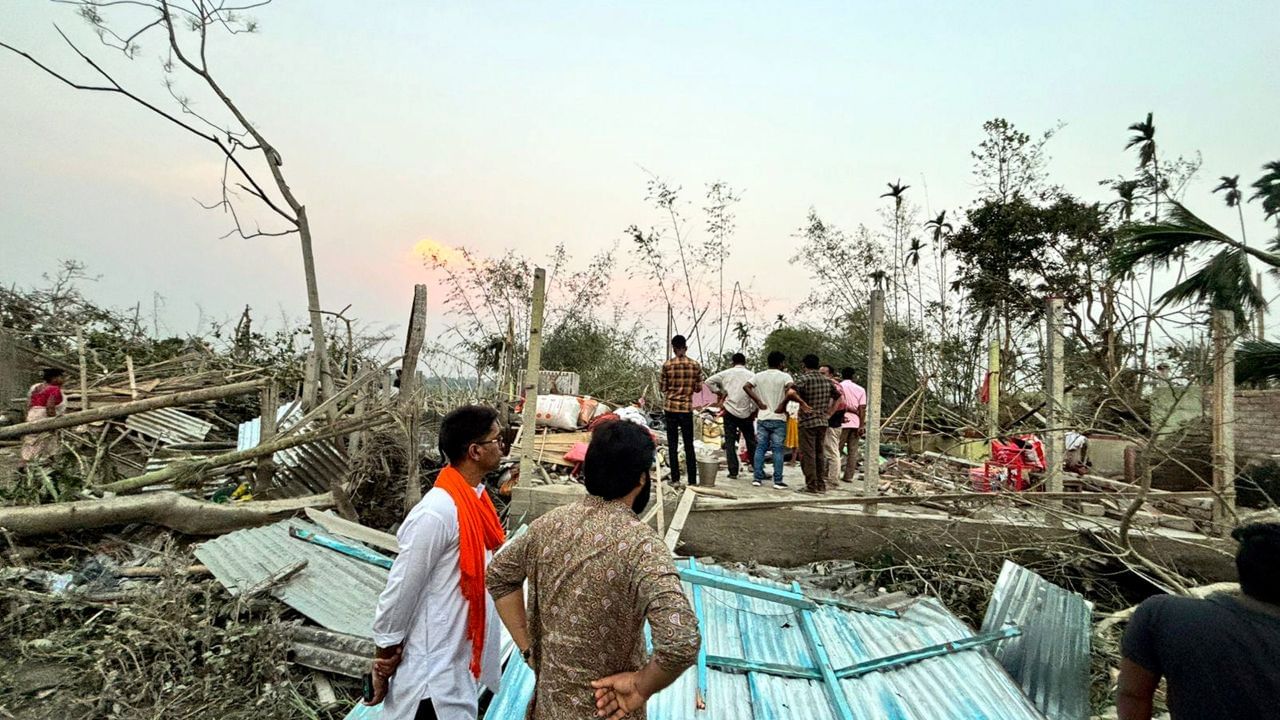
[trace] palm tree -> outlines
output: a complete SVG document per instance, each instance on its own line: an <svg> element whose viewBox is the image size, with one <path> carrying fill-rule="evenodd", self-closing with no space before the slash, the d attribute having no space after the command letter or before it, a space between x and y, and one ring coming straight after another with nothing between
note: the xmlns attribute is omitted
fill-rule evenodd
<svg viewBox="0 0 1280 720"><path fill-rule="evenodd" d="M905 272L901 267L901 227L903 196L909 186L901 184L900 177L896 183L891 182L887 184L889 191L881 195L880 198L892 197L894 202L894 266L892 270L895 278L894 287L894 315L897 316L898 312L897 298L898 294L898 284L896 280L897 274L902 271L905 278Z"/></svg>
<svg viewBox="0 0 1280 720"><path fill-rule="evenodd" d="M1119 199L1108 204L1106 210L1118 209L1118 215L1121 222L1131 222L1137 196L1136 192L1139 186L1139 182L1132 180L1125 180L1116 184L1115 189Z"/></svg>
<svg viewBox="0 0 1280 720"><path fill-rule="evenodd" d="M1242 194L1238 186L1239 175L1231 176L1221 176L1219 185L1213 189L1214 194L1221 191L1225 192L1224 199L1228 207L1233 207L1237 209L1239 218L1242 243L1247 244L1246 232L1241 203Z"/></svg>
<svg viewBox="0 0 1280 720"><path fill-rule="evenodd" d="M1126 151L1137 146L1139 151L1139 169L1149 169L1152 179L1155 221L1159 222L1159 197L1160 191L1159 170L1155 137L1156 128L1153 123L1153 114L1149 111L1145 121L1131 124L1128 129L1133 133L1125 147Z"/></svg>
<svg viewBox="0 0 1280 720"><path fill-rule="evenodd" d="M939 286L941 317L941 325L944 335L947 328L946 315L947 302L946 297L946 276L945 263L946 247L943 239L952 233L954 228L946 219L946 211L942 210L938 216L926 222L925 229L931 231L934 245L938 253L939 265Z"/></svg>
<svg viewBox="0 0 1280 720"><path fill-rule="evenodd" d="M919 264L921 251L925 248L918 237L912 237L910 243L906 257L906 260L909 265L915 268L917 277L917 293L921 309L921 321L920 326L922 330L924 326L924 299L922 285L922 272ZM908 292L908 321L910 321L911 313L911 299Z"/></svg>
<svg viewBox="0 0 1280 720"><path fill-rule="evenodd" d="M1197 250L1215 246L1221 248L1215 256L1160 298L1161 303L1193 300L1206 303L1216 309L1230 309L1236 313L1238 322L1242 322L1248 311L1254 311L1262 307L1264 300L1253 280L1247 259L1253 256L1280 274L1280 254L1268 252L1249 247L1208 224L1177 202L1171 202L1169 216L1166 222L1131 226L1120 230L1117 243L1110 259L1113 272L1123 274L1131 272L1140 264L1167 265L1175 259Z"/></svg>
<svg viewBox="0 0 1280 720"><path fill-rule="evenodd" d="M1266 219L1277 218L1280 224L1280 160L1267 163L1263 167L1265 174L1251 185L1258 191L1251 196L1250 200L1261 200ZM1280 237L1279 235L1273 248L1280 248Z"/></svg>

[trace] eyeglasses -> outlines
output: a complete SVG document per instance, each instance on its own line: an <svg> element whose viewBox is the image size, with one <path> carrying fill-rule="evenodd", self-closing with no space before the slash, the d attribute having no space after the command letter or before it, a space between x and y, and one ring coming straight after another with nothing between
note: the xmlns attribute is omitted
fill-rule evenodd
<svg viewBox="0 0 1280 720"><path fill-rule="evenodd" d="M477 441L472 444L479 445L486 445L496 443L500 443L505 445L505 441L502 437L481 441Z"/></svg>

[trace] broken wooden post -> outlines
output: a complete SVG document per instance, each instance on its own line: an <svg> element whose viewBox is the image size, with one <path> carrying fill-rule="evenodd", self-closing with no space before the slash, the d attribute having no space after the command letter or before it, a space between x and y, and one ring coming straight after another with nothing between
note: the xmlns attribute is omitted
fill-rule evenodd
<svg viewBox="0 0 1280 720"><path fill-rule="evenodd" d="M1046 352L1044 367L1045 399L1046 403L1046 488L1049 493L1063 492L1063 467L1065 451L1065 432L1066 414L1064 410L1064 394L1065 376L1064 372L1063 311L1063 299L1055 297L1049 297L1046 304L1045 334ZM1058 517L1051 512L1051 517Z"/></svg>
<svg viewBox="0 0 1280 720"><path fill-rule="evenodd" d="M106 405L83 412L78 412L0 428L0 440L15 438L28 434L52 431L92 423L156 409L220 399L252 392L267 382L266 378L227 385L182 392L111 405Z"/></svg>
<svg viewBox="0 0 1280 720"><path fill-rule="evenodd" d="M76 333L79 367L80 409L82 412L90 409L90 401L88 393L88 374L87 359L83 329L78 327Z"/></svg>
<svg viewBox="0 0 1280 720"><path fill-rule="evenodd" d="M319 372L314 351L309 353L305 356L304 365L304 375L302 399L302 407L308 411L315 407L319 400L318 391L318 380Z"/></svg>
<svg viewBox="0 0 1280 720"><path fill-rule="evenodd" d="M541 340L545 294L545 269L535 268L526 370L523 379L522 443L520 465L520 479L527 484L533 481L534 443L536 437L536 419L538 384L540 373Z"/></svg>
<svg viewBox="0 0 1280 720"><path fill-rule="evenodd" d="M865 433L864 494L870 496L879 495L879 456L882 404L884 335L884 294L882 289L874 289L870 296L870 323L867 368L867 386L868 402L865 414ZM877 506L869 503L865 508L866 513L876 513Z"/></svg>
<svg viewBox="0 0 1280 720"><path fill-rule="evenodd" d="M276 385L273 381L259 389L260 419L260 443L268 443L275 438L278 419L278 398ZM261 494L271 487L275 469L274 454L269 454L258 458L254 481L254 495Z"/></svg>
<svg viewBox="0 0 1280 720"><path fill-rule="evenodd" d="M987 385L988 389L987 434L989 448L991 441L997 439L1000 435L999 409L1000 399L1001 358L999 338L993 338L990 342L988 352L988 378Z"/></svg>
<svg viewBox="0 0 1280 720"><path fill-rule="evenodd" d="M427 287L423 283L414 286L414 294L407 334L405 351L401 365L399 404L405 421L407 472L404 506L406 514L418 503L422 496L420 476L419 443L419 432L422 404L419 388L417 366L425 336L427 300Z"/></svg>
<svg viewBox="0 0 1280 720"><path fill-rule="evenodd" d="M133 362L131 355L126 355L126 368L130 391L131 400L135 400L138 399L138 390Z"/></svg>
<svg viewBox="0 0 1280 720"><path fill-rule="evenodd" d="M1235 516L1235 498L1234 391L1235 387L1234 364L1234 316L1231 310L1214 310L1212 325L1213 365L1212 430L1213 489L1216 494L1212 517L1216 529L1220 532L1228 530L1226 526Z"/></svg>

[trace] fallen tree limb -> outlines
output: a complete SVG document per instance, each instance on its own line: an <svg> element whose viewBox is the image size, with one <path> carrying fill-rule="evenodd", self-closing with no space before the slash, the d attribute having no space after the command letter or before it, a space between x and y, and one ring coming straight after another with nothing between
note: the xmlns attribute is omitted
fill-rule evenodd
<svg viewBox="0 0 1280 720"><path fill-rule="evenodd" d="M308 507L332 507L333 501L330 493L291 499L224 504L195 500L175 492L162 491L131 497L120 497L33 506L0 508L0 526L17 536L27 536L140 522L159 525L190 535L216 535L247 527L265 524Z"/></svg>
<svg viewBox="0 0 1280 720"><path fill-rule="evenodd" d="M1005 500L1017 503L1034 504L1048 500L1095 500L1134 497L1139 493L1135 491L1098 493L1094 492L978 493L959 493L891 496L887 495L814 498L794 498L775 500L714 501L701 496L692 511L697 512L783 508L795 506L813 506L820 507L850 505L883 504L918 504L924 502L959 501L992 501ZM1163 497L1209 497L1214 493L1207 491L1168 492Z"/></svg>
<svg viewBox="0 0 1280 720"><path fill-rule="evenodd" d="M225 398L252 392L266 383L268 379L264 378L234 384L181 392L106 406L31 422L26 422L6 427L0 427L0 440L21 437L28 434L52 431L130 415L150 410Z"/></svg>
<svg viewBox="0 0 1280 720"><path fill-rule="evenodd" d="M245 450L233 452L184 463L176 463L159 470L100 486L98 490L109 492L124 493L135 492L145 487L192 476L209 470L250 460L303 444L317 442L371 427L391 422L392 418L386 414L378 414L335 423L315 431L280 437Z"/></svg>

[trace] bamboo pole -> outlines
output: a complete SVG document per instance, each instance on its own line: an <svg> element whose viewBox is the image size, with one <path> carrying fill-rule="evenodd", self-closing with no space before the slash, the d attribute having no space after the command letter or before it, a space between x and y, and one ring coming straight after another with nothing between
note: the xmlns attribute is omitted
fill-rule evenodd
<svg viewBox="0 0 1280 720"><path fill-rule="evenodd" d="M865 494L869 496L879 495L879 456L883 394L884 314L884 293L882 289L872 290L870 298L870 330L869 335L867 384L868 404L866 409L864 487ZM869 503L864 510L871 515L877 512L877 506Z"/></svg>
<svg viewBox="0 0 1280 720"><path fill-rule="evenodd" d="M545 269L535 268L534 277L527 363L523 381L524 401L522 417L522 449L520 463L520 476L526 483L531 482L533 475L534 451L538 386L540 371L541 342L545 296Z"/></svg>
<svg viewBox="0 0 1280 720"><path fill-rule="evenodd" d="M182 392L100 407L85 411L0 428L0 440L15 438L32 433L48 432L130 415L150 410L225 398L252 392L267 382L265 378L228 385Z"/></svg>
<svg viewBox="0 0 1280 720"><path fill-rule="evenodd" d="M1019 504L1045 504L1067 500L1078 500L1083 501L1133 498L1139 495L1138 489L1115 492L1030 492L1020 493L1012 492L990 493L970 492L944 493L924 495L874 495L816 498L788 498L776 500L722 500L700 496L692 511L697 512L773 509L793 507L821 507L851 505L873 505L880 504L907 505L928 502L988 502L1007 501ZM1159 499L1214 497L1214 492L1207 491L1176 491L1163 494Z"/></svg>

